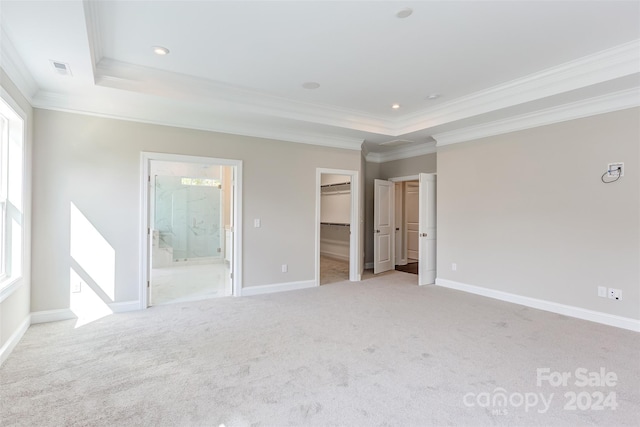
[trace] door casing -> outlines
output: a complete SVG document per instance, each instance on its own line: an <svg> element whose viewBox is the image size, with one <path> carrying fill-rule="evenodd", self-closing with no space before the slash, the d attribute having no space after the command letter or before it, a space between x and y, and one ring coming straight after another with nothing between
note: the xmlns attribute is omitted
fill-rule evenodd
<svg viewBox="0 0 640 427"><path fill-rule="evenodd" d="M360 203L359 172L352 170L345 170L321 168L316 168L316 182L315 189L316 202L315 225L315 286L320 286L320 233L321 211L321 178L323 174L342 175L350 176L351 182L350 220L349 273L349 281L360 281L362 276L361 249L360 230L361 226L360 213Z"/></svg>
<svg viewBox="0 0 640 427"><path fill-rule="evenodd" d="M233 259L232 296L240 296L242 288L242 191L242 160L224 159L196 156L149 152L141 152L140 159L141 164L140 169L141 173L140 178L141 193L140 202L140 237L139 264L140 268L139 289L139 297L140 309L147 309L149 300L148 295L148 286L150 279L151 260L150 251L151 240L150 229L151 222L150 218L151 212L150 187L152 183L150 179L150 161L166 161L229 166L233 167L233 204L232 208L233 226Z"/></svg>

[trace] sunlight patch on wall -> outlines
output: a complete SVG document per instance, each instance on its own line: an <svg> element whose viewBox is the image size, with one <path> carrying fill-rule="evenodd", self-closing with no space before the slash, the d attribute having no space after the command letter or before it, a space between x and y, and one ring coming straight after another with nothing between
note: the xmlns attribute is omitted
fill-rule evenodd
<svg viewBox="0 0 640 427"><path fill-rule="evenodd" d="M109 315L113 313L109 306L103 300L81 277L73 268L70 268L70 309L77 318L75 329Z"/></svg>
<svg viewBox="0 0 640 427"><path fill-rule="evenodd" d="M70 253L72 258L81 270L77 273L85 273L102 291L109 300L113 303L115 296L115 251L100 233L73 203L71 203L70 210Z"/></svg>

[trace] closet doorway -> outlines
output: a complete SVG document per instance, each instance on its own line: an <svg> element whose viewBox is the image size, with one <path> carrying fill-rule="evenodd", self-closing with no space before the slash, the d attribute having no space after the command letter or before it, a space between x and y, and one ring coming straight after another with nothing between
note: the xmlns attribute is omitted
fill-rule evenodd
<svg viewBox="0 0 640 427"><path fill-rule="evenodd" d="M357 172L325 169L318 169L316 184L316 285L324 285L348 280L355 281L360 280L361 275L358 269L357 249L358 235Z"/></svg>
<svg viewBox="0 0 640 427"><path fill-rule="evenodd" d="M396 270L418 275L419 259L419 180L412 180L407 181L395 182L395 238L396 242L395 265Z"/></svg>
<svg viewBox="0 0 640 427"><path fill-rule="evenodd" d="M146 286L143 292L145 306L157 305L234 295L233 273L237 267L236 258L236 238L234 230L237 223L237 166L225 160L194 157L143 153L143 164L146 193L144 197L146 208L145 212L147 237L145 241Z"/></svg>

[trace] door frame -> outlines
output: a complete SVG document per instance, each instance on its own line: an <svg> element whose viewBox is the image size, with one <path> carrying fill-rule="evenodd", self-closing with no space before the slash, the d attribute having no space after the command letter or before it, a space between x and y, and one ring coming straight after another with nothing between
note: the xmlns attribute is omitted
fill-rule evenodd
<svg viewBox="0 0 640 427"><path fill-rule="evenodd" d="M354 170L346 170L322 168L316 168L316 177L315 194L316 202L315 225L315 286L320 286L320 233L321 211L321 177L323 174L344 175L349 176L351 180L350 203L351 208L350 212L349 267L349 281L361 281L360 262L360 231L359 176L359 172Z"/></svg>
<svg viewBox="0 0 640 427"><path fill-rule="evenodd" d="M419 192L422 184L420 180L420 173L415 175L405 176L399 177L395 177L387 180L393 182L416 181L416 179L419 183ZM423 173L427 175L432 175L437 177L437 172L433 172L429 173ZM422 263L425 261L422 259L423 253L418 256L420 257L419 262ZM437 242L436 244L436 257L437 255ZM437 274L437 263L436 265L436 276ZM419 274L417 281L419 285ZM436 210L437 208L437 198L436 200ZM423 207L421 206L418 208L423 209ZM436 224L436 231L437 229L437 222Z"/></svg>
<svg viewBox="0 0 640 427"><path fill-rule="evenodd" d="M139 297L140 309L146 309L148 305L149 287L151 267L150 248L151 241L150 228L151 222L150 217L151 211L150 188L150 161L165 161L229 166L233 167L233 181L232 185L233 193L233 214L233 259L232 296L240 296L242 287L242 190L242 160L226 159L198 156L151 152L142 151L140 155L140 222L139 237L140 235L139 258L140 277L139 282Z"/></svg>

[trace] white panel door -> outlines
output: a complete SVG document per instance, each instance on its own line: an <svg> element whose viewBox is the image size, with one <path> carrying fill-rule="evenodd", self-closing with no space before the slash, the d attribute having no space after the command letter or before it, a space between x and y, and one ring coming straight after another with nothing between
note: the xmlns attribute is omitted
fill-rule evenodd
<svg viewBox="0 0 640 427"><path fill-rule="evenodd" d="M419 240L419 285L434 284L436 277L436 179L436 175L420 173L419 178Z"/></svg>
<svg viewBox="0 0 640 427"><path fill-rule="evenodd" d="M374 275L394 268L395 230L394 212L395 210L395 183L376 179L374 182Z"/></svg>

